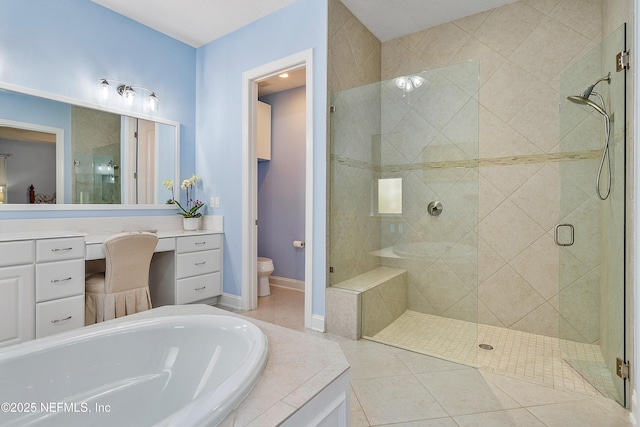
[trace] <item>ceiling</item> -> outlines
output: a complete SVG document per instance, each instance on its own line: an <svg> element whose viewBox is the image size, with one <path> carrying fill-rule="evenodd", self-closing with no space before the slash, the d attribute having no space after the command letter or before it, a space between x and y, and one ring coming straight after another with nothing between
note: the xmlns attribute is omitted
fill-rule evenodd
<svg viewBox="0 0 640 427"><path fill-rule="evenodd" d="M194 47L199 47L211 41L221 37L293 3L298 0L145 0L91 0L96 3Z"/></svg>
<svg viewBox="0 0 640 427"><path fill-rule="evenodd" d="M91 0L96 3L194 47L198 47L210 42L293 3L298 0L159 0ZM385 41L506 4L516 0L341 0L380 41Z"/></svg>
<svg viewBox="0 0 640 427"><path fill-rule="evenodd" d="M258 82L258 96L260 97L274 93L306 85L306 68L304 67L288 72L288 77L284 78L279 76L274 76L268 79Z"/></svg>
<svg viewBox="0 0 640 427"><path fill-rule="evenodd" d="M196 48L208 43L293 3L298 0L236 0L232 2L224 0L91 0L94 2ZM509 3L517 0L341 0L346 7L382 42ZM259 97L300 86L305 85L305 70L290 71L290 78L282 79L276 76L259 84Z"/></svg>
<svg viewBox="0 0 640 427"><path fill-rule="evenodd" d="M381 41L383 42L428 28L510 3L517 0L341 0L344 5Z"/></svg>

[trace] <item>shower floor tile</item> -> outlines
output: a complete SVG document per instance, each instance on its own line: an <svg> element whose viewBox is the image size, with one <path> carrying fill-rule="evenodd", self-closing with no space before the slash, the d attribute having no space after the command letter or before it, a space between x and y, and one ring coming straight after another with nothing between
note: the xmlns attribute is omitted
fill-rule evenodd
<svg viewBox="0 0 640 427"><path fill-rule="evenodd" d="M518 331L415 312L408 310L393 323L372 337L363 338L478 368L484 371L498 373L560 390L572 391L594 396L601 394L611 398L617 398L617 392L598 346L569 341ZM594 379L594 386L588 382L563 359L563 351L578 368L588 372ZM494 350L484 350L479 348L479 344L489 344Z"/></svg>

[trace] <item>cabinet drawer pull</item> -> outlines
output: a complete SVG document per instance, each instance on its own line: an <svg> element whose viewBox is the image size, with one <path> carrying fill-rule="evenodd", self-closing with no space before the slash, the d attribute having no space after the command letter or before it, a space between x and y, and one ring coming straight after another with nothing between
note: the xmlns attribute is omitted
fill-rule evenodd
<svg viewBox="0 0 640 427"><path fill-rule="evenodd" d="M206 286L204 286L202 287L193 289L196 291L201 291L206 289Z"/></svg>
<svg viewBox="0 0 640 427"><path fill-rule="evenodd" d="M73 249L73 247L70 247L66 248L54 248L50 250L55 253L55 252L59 252L68 251Z"/></svg>
<svg viewBox="0 0 640 427"><path fill-rule="evenodd" d="M68 317L61 319L59 319L51 320L51 323L54 324L61 322L67 321L71 319L72 317L73 316L68 316Z"/></svg>
<svg viewBox="0 0 640 427"><path fill-rule="evenodd" d="M202 265L206 264L206 261L200 261L202 262L197 262L193 264L195 265Z"/></svg>
<svg viewBox="0 0 640 427"><path fill-rule="evenodd" d="M52 278L51 283L56 284L69 281L72 280L72 277L67 277L69 278L61 279L53 279Z"/></svg>
<svg viewBox="0 0 640 427"><path fill-rule="evenodd" d="M195 242L195 245L205 245L206 243L206 241L202 241L204 242Z"/></svg>

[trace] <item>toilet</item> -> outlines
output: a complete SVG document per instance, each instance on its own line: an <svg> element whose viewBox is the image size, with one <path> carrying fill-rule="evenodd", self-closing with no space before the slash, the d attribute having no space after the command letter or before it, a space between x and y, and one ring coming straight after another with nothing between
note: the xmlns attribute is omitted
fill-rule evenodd
<svg viewBox="0 0 640 427"><path fill-rule="evenodd" d="M274 270L274 266L272 260L268 258L262 257L258 257L257 271L258 277L258 296L266 296L270 295L270 290L269 277Z"/></svg>

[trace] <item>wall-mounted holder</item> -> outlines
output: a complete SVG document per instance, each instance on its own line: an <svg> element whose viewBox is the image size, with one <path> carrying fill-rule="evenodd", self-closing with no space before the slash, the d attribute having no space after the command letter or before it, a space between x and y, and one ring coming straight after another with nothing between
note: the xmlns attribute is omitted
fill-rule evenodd
<svg viewBox="0 0 640 427"><path fill-rule="evenodd" d="M431 216L438 216L442 213L443 209L443 206L441 202L437 201L433 201L429 203L427 208L428 212Z"/></svg>

